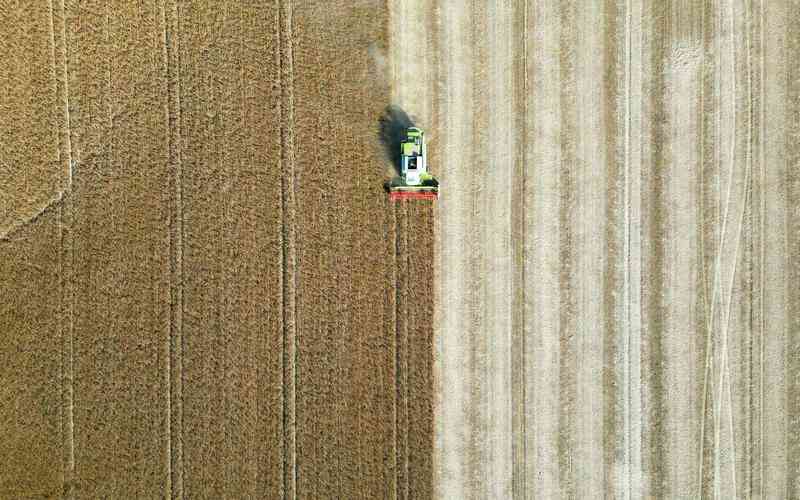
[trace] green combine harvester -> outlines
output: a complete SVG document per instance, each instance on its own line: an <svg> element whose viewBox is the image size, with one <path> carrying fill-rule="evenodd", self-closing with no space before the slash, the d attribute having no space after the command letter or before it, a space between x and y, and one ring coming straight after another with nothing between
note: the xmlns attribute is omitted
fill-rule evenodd
<svg viewBox="0 0 800 500"><path fill-rule="evenodd" d="M438 181L427 171L426 158L426 147L423 130L415 127L408 127L405 132L405 138L401 144L401 155L400 176L389 183L388 188L391 200L408 199L438 199Z"/></svg>

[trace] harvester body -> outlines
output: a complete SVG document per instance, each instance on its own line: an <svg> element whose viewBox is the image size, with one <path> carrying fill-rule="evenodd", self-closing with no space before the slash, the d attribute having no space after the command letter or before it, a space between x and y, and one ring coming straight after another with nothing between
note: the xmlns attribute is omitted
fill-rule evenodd
<svg viewBox="0 0 800 500"><path fill-rule="evenodd" d="M438 182L427 170L427 156L426 145L423 131L415 127L408 127L405 132L405 137L401 144L401 153L400 176L392 181L389 185L390 198L394 200L399 199L436 199L438 195Z"/></svg>

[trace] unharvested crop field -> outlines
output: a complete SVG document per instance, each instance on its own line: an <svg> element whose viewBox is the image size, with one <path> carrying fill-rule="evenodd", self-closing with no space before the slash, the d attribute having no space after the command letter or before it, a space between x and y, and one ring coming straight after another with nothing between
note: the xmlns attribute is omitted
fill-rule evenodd
<svg viewBox="0 0 800 500"><path fill-rule="evenodd" d="M8 66L0 75L1 140L0 201L0 381L0 497L175 498L377 498L430 496L432 485L432 204L391 206L381 185L389 162L379 136L379 122L390 102L390 81L373 54L387 51L389 8L377 2L121 1L12 2L0 8L3 30L1 55Z"/></svg>
<svg viewBox="0 0 800 500"><path fill-rule="evenodd" d="M287 0L12 1L0 5L0 360L0 497L133 498L800 498L800 91L800 19L795 1ZM443 186L438 202L389 202L381 184L392 171L392 129L412 122L429 132L429 164Z"/></svg>

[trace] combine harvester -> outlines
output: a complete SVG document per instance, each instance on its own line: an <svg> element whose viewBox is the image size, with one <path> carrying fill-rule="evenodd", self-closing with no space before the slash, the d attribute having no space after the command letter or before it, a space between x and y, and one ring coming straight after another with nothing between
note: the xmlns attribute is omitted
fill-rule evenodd
<svg viewBox="0 0 800 500"><path fill-rule="evenodd" d="M413 199L429 199L434 200L438 198L438 181L427 171L426 158L426 146L422 130L415 127L408 127L405 132L405 138L401 144L401 165L400 176L392 180L388 185L390 200Z"/></svg>

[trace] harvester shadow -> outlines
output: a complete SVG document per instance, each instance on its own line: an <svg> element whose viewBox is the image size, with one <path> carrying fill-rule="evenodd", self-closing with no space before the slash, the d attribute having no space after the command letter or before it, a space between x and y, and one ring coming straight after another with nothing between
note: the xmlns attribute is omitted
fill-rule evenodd
<svg viewBox="0 0 800 500"><path fill-rule="evenodd" d="M413 122L406 112L398 106L394 105L388 105L379 120L379 140L383 145L386 155L393 167L395 176L400 176L400 168L401 154L400 150L401 144L405 137L405 133L407 128L415 126Z"/></svg>

